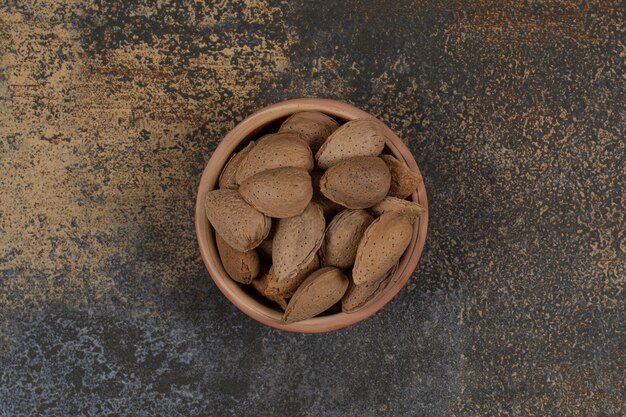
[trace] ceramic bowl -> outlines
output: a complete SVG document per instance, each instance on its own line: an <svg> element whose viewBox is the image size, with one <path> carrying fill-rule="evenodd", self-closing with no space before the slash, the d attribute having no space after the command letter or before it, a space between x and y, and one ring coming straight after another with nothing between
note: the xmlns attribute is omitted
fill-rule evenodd
<svg viewBox="0 0 626 417"><path fill-rule="evenodd" d="M250 288L233 281L224 270L216 247L214 231L205 215L204 203L206 192L217 188L220 173L232 154L243 147L249 140L257 138L263 133L277 130L281 122L294 113L302 111L319 111L327 114L342 122L357 119L376 119L371 115L351 105L327 99L295 99L274 104L259 110L241 122L225 136L211 157L202 175L197 196L195 215L196 232L202 258L214 282L225 296L239 309L252 318L266 325L288 331L309 333L326 332L346 327L365 319L377 312L395 296L406 283L415 269L422 253L427 233L428 207L426 190L423 181L410 197L427 209L415 224L411 242L401 259L395 274L385 290L360 310L350 313L337 312L320 316L291 324L283 324L280 320L282 312L263 299ZM406 163L412 170L420 172L410 151L397 135L385 125L387 151Z"/></svg>

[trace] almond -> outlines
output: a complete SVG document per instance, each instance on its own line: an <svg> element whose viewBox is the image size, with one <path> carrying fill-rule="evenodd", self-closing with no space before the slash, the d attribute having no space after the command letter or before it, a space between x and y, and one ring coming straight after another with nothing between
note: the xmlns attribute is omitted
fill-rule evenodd
<svg viewBox="0 0 626 417"><path fill-rule="evenodd" d="M258 275L259 269L259 257L254 249L246 252L239 251L232 247L216 232L216 241L219 254L225 270L232 279L243 284L250 284L254 278Z"/></svg>
<svg viewBox="0 0 626 417"><path fill-rule="evenodd" d="M421 175L417 172L412 171L402 162L391 155L382 155L381 158L387 165L391 174L391 185L388 194L390 196L404 199L416 191L418 185L422 180Z"/></svg>
<svg viewBox="0 0 626 417"><path fill-rule="evenodd" d="M223 169L219 177L219 188L235 189L239 188L236 182L236 173L241 162L243 161L254 145L254 141L251 141L247 146L240 151L234 154Z"/></svg>
<svg viewBox="0 0 626 417"><path fill-rule="evenodd" d="M368 120L360 119L350 121L346 123L333 132L326 140L316 154L316 160L319 167L326 169L339 162L357 156L377 156L382 152L385 145L385 136L382 124L374 120Z"/></svg>
<svg viewBox="0 0 626 417"><path fill-rule="evenodd" d="M236 190L220 189L207 192L205 200L205 214L217 233L234 249L245 252L255 248L267 237L271 226L271 219L267 217L245 201Z"/></svg>
<svg viewBox="0 0 626 417"><path fill-rule="evenodd" d="M284 282L294 278L315 256L322 243L325 229L325 220L321 209L316 203L310 203L302 214L292 217L278 220L273 242L273 268L278 282Z"/></svg>
<svg viewBox="0 0 626 417"><path fill-rule="evenodd" d="M313 111L304 111L292 115L286 119L280 127L279 132L295 132L300 134L308 143L312 151L316 152L330 135L334 131L339 127L339 123L335 120L324 113Z"/></svg>
<svg viewBox="0 0 626 417"><path fill-rule="evenodd" d="M290 298L305 279L314 271L320 267L319 257L316 254L307 265L306 265L291 278L284 280L280 282L275 279L270 279L268 283L267 293L273 295ZM273 274L269 277L276 278Z"/></svg>
<svg viewBox="0 0 626 417"><path fill-rule="evenodd" d="M343 312L349 313L354 312L364 307L372 301L387 287L397 268L397 263L385 274L381 276L381 278L373 282L366 282L360 285L357 285L351 280L348 288L344 296L341 301L341 307Z"/></svg>
<svg viewBox="0 0 626 417"><path fill-rule="evenodd" d="M240 184L239 192L244 200L261 212L270 217L281 218L291 217L302 213L311 200L313 193L311 178L305 169L290 167L283 167L260 172L248 178Z"/></svg>
<svg viewBox="0 0 626 417"><path fill-rule="evenodd" d="M378 216L388 212L398 212L404 215L413 223L425 210L421 205L413 201L409 201L393 197L388 196L380 202L372 207L371 211Z"/></svg>
<svg viewBox="0 0 626 417"><path fill-rule="evenodd" d="M313 156L311 151L307 143L299 134L292 132L283 132L263 136L241 162L237 170L236 177L237 184L241 184L246 179L257 173L276 168L285 167L294 167L301 168L307 171L311 171L314 165Z"/></svg>
<svg viewBox="0 0 626 417"><path fill-rule="evenodd" d="M332 201L352 209L361 209L370 207L381 201L388 194L391 178L387 165L379 157L366 156L364 157L355 157L338 163L329 168L320 180L320 188L322 193Z"/></svg>
<svg viewBox="0 0 626 417"><path fill-rule="evenodd" d="M334 266L341 269L345 269L351 266L354 262L358 245L366 229L374 219L371 215L364 210L353 210L347 209L335 216L326 229L325 238L320 251L322 260L322 265L327 266Z"/></svg>
<svg viewBox="0 0 626 417"><path fill-rule="evenodd" d="M353 282L358 285L368 282L372 283L377 281L391 269L398 261L410 243L412 238L413 228L409 219L400 213L394 212L389 212L382 215L371 223L365 232L359 244L352 274Z"/></svg>
<svg viewBox="0 0 626 417"><path fill-rule="evenodd" d="M341 300L349 284L348 279L339 269L332 267L327 267L318 270L307 277L290 300L282 317L282 321L287 324L307 319L315 316L323 312Z"/></svg>
<svg viewBox="0 0 626 417"><path fill-rule="evenodd" d="M313 201L317 203L322 209L326 218L332 218L344 208L340 205L328 199L327 197L323 195L320 189L320 182L321 178L324 174L324 171L314 170L311 174L312 181L313 187Z"/></svg>
<svg viewBox="0 0 626 417"><path fill-rule="evenodd" d="M287 306L287 302L285 298L277 295L267 294L268 283L272 280L272 271L271 269L268 271L264 271L259 278L252 281L252 285L261 295L277 304L284 310L285 310Z"/></svg>

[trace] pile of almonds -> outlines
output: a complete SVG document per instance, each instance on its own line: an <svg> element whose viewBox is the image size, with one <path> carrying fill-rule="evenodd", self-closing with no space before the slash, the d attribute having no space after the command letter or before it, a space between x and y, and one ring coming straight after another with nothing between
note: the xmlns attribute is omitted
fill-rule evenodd
<svg viewBox="0 0 626 417"><path fill-rule="evenodd" d="M415 191L422 177L391 155L382 154L385 148L385 134L379 122L372 120L352 120L340 126L336 120L322 113L308 111L294 114L284 121L277 133L268 134L249 144L231 157L220 175L218 189L207 193L205 203L206 215L216 231L216 243L225 270L233 280L243 284L251 284L258 292L283 310L282 322L291 323L316 316L340 302L342 312L353 312L361 308L383 291L393 275L400 259L410 242L414 223L423 210L420 205L405 199Z"/></svg>

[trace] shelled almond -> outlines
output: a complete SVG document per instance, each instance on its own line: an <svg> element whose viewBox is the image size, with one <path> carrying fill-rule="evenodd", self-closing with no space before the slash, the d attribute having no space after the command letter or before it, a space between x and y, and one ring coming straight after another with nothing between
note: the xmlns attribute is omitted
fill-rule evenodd
<svg viewBox="0 0 626 417"><path fill-rule="evenodd" d="M205 204L206 216L215 230L218 252L225 270L232 279L243 285L252 285L258 293L282 311L282 322L287 324L315 317L338 304L345 313L357 311L374 301L392 281L400 259L409 246L416 222L425 209L417 203L404 199L415 191L422 177L390 154L385 153L385 126L372 119L352 120L343 124L329 115L312 111L291 114L281 125L278 132L256 137L229 159L219 178L219 189L207 193Z"/></svg>

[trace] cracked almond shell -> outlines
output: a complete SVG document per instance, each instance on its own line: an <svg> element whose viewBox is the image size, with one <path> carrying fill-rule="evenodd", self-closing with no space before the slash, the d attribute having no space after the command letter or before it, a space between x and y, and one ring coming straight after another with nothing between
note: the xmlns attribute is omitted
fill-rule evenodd
<svg viewBox="0 0 626 417"><path fill-rule="evenodd" d="M287 302L285 298L279 295L273 294L268 294L267 290L269 282L272 280L272 270L262 272L261 276L251 282L256 291L269 300L277 304L284 310L285 310L287 306Z"/></svg>
<svg viewBox="0 0 626 417"><path fill-rule="evenodd" d="M392 180L387 166L380 158L371 156L364 157L355 157L338 163L327 170L320 181L321 192L330 200L351 209L362 209L371 207L381 201L387 194Z"/></svg>
<svg viewBox="0 0 626 417"><path fill-rule="evenodd" d="M221 261L224 268L230 277L237 282L245 284L250 284L254 278L258 275L260 266L258 254L255 249L245 252L239 251L231 246L216 232L216 242Z"/></svg>
<svg viewBox="0 0 626 417"><path fill-rule="evenodd" d="M422 180L421 175L417 172L412 171L402 162L391 155L381 155L380 157L387 165L391 174L391 183L388 195L402 199L407 197L416 191L418 185Z"/></svg>
<svg viewBox="0 0 626 417"><path fill-rule="evenodd" d="M244 180L260 172L272 169L284 167L292 167L301 168L307 171L312 171L314 164L313 156L309 146L305 140L297 133L291 132L284 132L265 135L257 141L255 145L241 162L236 173L236 180L237 184L242 184Z"/></svg>
<svg viewBox="0 0 626 417"><path fill-rule="evenodd" d="M240 195L237 190L221 189L207 192L205 199L205 213L209 221L218 234L234 249L245 252L255 248L267 237L271 226L271 219L246 202Z"/></svg>
<svg viewBox="0 0 626 417"><path fill-rule="evenodd" d="M301 215L288 218L279 219L276 225L272 248L274 273L278 282L287 281L297 275L315 256L322 243L325 229L325 221L322 210L316 203L310 203Z"/></svg>
<svg viewBox="0 0 626 417"><path fill-rule="evenodd" d="M316 154L316 161L318 166L323 169L327 169L336 164L342 161L353 157L362 156L377 156L382 152L385 145L385 136L382 124L373 120L360 119L347 122L332 133L326 140Z"/></svg>
<svg viewBox="0 0 626 417"><path fill-rule="evenodd" d="M282 317L282 321L287 324L296 322L313 317L323 312L341 300L347 289L349 283L348 279L339 269L332 267L327 267L318 270L307 277L290 300Z"/></svg>
<svg viewBox="0 0 626 417"><path fill-rule="evenodd" d="M382 215L371 223L365 232L358 247L354 266L352 272L353 282L358 285L368 282L375 282L396 264L411 242L413 227L411 221L401 213L389 212Z"/></svg>
<svg viewBox="0 0 626 417"><path fill-rule="evenodd" d="M311 200L313 193L311 178L305 169L290 167L282 167L257 173L241 183L239 191L243 199L265 215L276 218L292 217L302 213Z"/></svg>
<svg viewBox="0 0 626 417"><path fill-rule="evenodd" d="M425 210L421 205L413 201L409 201L393 197L388 196L380 202L372 207L371 211L378 216L388 212L397 212L404 215L413 223Z"/></svg>
<svg viewBox="0 0 626 417"><path fill-rule="evenodd" d="M305 111L296 113L287 118L280 127L279 132L295 132L300 134L307 142L311 148L312 152L316 152L322 145L327 138L339 127L339 123L329 116L323 113L315 111Z"/></svg>
<svg viewBox="0 0 626 417"><path fill-rule="evenodd" d="M374 219L371 215L364 210L356 210L346 209L334 217L326 229L324 240L320 252L323 266L334 266L341 269L349 268L354 262L356 255L358 245L367 227L371 224Z"/></svg>
<svg viewBox="0 0 626 417"><path fill-rule="evenodd" d="M233 155L223 169L219 177L219 188L233 189L237 189L238 185L236 181L236 173L239 166L253 147L254 145L254 141L252 141L244 148L238 152Z"/></svg>

